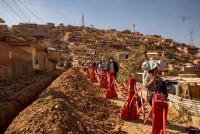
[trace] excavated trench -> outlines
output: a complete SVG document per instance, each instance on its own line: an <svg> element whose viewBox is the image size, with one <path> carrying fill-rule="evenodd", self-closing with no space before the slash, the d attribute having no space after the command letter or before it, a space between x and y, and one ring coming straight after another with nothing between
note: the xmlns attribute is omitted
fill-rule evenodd
<svg viewBox="0 0 200 134"><path fill-rule="evenodd" d="M29 105L35 100L36 100L41 93L51 84L51 82L61 74L61 71L57 71L59 72L52 73L49 77L48 75L45 79L40 80L40 81L33 84L23 89L22 89L18 92L17 92L13 95L1 100L0 103L0 133L3 133L9 125L13 120L14 117L18 115L20 111L21 111Z"/></svg>

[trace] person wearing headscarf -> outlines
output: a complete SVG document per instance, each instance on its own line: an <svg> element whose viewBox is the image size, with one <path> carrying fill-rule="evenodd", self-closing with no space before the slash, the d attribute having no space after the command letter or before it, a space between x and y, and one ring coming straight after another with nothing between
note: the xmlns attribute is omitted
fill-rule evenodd
<svg viewBox="0 0 200 134"><path fill-rule="evenodd" d="M144 83L147 89L147 100L151 106L152 104L152 96L156 93L160 92L160 86L162 83L160 82L162 82L160 77L158 75L158 71L157 66L156 68L149 70L147 75L146 75Z"/></svg>

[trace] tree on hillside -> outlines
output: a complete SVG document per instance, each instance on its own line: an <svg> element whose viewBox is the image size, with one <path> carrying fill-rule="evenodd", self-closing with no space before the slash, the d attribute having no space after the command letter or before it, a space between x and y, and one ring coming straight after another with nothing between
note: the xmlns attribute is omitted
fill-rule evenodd
<svg viewBox="0 0 200 134"><path fill-rule="evenodd" d="M120 67L120 71L118 79L120 83L122 83L127 80L129 76L136 76L136 73L139 71L141 71L141 67L142 63L146 60L146 49L145 45L141 45L137 47L131 52L131 53L128 59L121 63Z"/></svg>

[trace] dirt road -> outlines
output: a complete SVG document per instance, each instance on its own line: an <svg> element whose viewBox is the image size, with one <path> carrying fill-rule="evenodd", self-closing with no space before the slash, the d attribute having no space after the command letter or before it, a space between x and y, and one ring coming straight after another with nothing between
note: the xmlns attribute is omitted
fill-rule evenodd
<svg viewBox="0 0 200 134"><path fill-rule="evenodd" d="M121 130L127 132L129 134L146 134L150 133L151 129L151 120L150 118L148 122L145 126L143 123L144 119L143 120L143 116L140 116L139 120L133 121L124 121L124 125L122 126ZM182 126L180 125L182 124L177 124L172 122L168 122L167 125L167 129L169 134L188 134L184 131L187 130ZM122 107L124 102L125 102L126 98L127 97L123 97L120 93L118 99L112 100L111 101L116 103L118 106ZM143 86L139 84L138 86L141 87Z"/></svg>

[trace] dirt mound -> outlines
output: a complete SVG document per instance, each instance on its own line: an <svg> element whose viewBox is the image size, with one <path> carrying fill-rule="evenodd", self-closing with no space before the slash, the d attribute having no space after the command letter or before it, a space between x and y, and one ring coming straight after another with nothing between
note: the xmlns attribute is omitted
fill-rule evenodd
<svg viewBox="0 0 200 134"><path fill-rule="evenodd" d="M113 103L107 100L103 97L102 90L98 87L92 84L85 78L84 74L80 72L77 68L73 68L65 72L50 85L40 96L37 100L19 114L12 123L6 131L5 134L14 133L51 133L61 134L66 133L102 133L124 133L120 131L120 127L122 123L118 118L120 110L120 108Z"/></svg>

